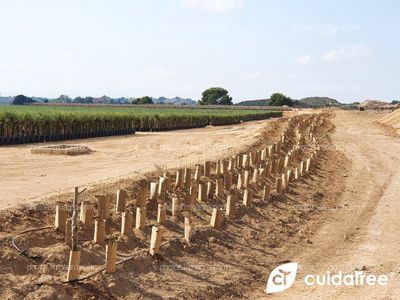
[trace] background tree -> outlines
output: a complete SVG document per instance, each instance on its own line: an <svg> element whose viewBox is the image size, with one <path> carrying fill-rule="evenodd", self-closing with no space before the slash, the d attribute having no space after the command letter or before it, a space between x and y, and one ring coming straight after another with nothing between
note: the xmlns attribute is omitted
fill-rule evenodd
<svg viewBox="0 0 400 300"><path fill-rule="evenodd" d="M267 101L267 105L274 106L281 106L285 105L289 106L293 106L294 103L292 99L289 97L281 93L275 93L271 95L271 96Z"/></svg>
<svg viewBox="0 0 400 300"><path fill-rule="evenodd" d="M94 97L88 96L89 97L85 97L83 101L83 103L87 104L91 104L94 103Z"/></svg>
<svg viewBox="0 0 400 300"><path fill-rule="evenodd" d="M153 97L147 96L142 96L144 97L137 98L131 101L133 102L130 103L135 104L154 104L152 98Z"/></svg>
<svg viewBox="0 0 400 300"><path fill-rule="evenodd" d="M37 102L33 100L33 99L24 95L19 95L15 97L12 102L13 105L20 105L31 104L35 102Z"/></svg>
<svg viewBox="0 0 400 300"><path fill-rule="evenodd" d="M71 101L74 103L84 103L84 98L80 97L82 96L78 96Z"/></svg>
<svg viewBox="0 0 400 300"><path fill-rule="evenodd" d="M56 99L57 102L66 103L71 103L72 101L72 99L67 95L60 95L58 99Z"/></svg>
<svg viewBox="0 0 400 300"><path fill-rule="evenodd" d="M232 105L232 99L233 98L228 95L228 91L223 88L219 87L213 87L206 90L202 93L202 97L200 101L199 102L200 105Z"/></svg>

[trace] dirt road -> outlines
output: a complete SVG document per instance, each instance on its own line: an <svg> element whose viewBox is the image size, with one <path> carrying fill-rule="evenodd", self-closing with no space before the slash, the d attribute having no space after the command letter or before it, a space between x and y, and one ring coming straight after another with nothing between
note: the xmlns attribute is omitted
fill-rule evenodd
<svg viewBox="0 0 400 300"><path fill-rule="evenodd" d="M18 204L40 199L51 194L68 191L75 186L88 186L101 182L106 182L125 177L131 177L156 170L158 166L172 168L193 164L207 160L212 160L227 156L243 149L258 141L264 127L274 120L266 120L242 123L238 125L211 127L196 129L151 133L138 133L133 136L100 138L83 140L69 141L65 143L77 145L85 145L94 150L94 154L78 156L59 156L31 154L32 145L13 146L0 148L0 210Z"/></svg>
<svg viewBox="0 0 400 300"><path fill-rule="evenodd" d="M300 268L293 286L283 292L267 296L257 291L255 298L276 299L400 299L400 203L399 199L400 191L400 144L398 139L384 135L382 131L369 124L376 117L358 113L339 112L334 120L336 131L333 136L333 141L336 148L341 151L352 161L351 170L347 175L346 186L343 196L339 201L347 209L332 210L326 214L327 219L312 239L313 243L306 246L290 257L291 261L300 263ZM344 274L353 274L357 270L376 275L385 274L390 278L387 286L376 285L372 286L365 285L357 287L310 286L304 283L304 278L307 274L322 275L326 274L329 269L332 275L340 271Z"/></svg>

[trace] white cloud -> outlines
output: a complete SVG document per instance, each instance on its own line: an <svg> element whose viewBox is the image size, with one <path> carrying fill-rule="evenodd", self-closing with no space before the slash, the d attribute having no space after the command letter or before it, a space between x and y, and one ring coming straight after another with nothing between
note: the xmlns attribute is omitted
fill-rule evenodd
<svg viewBox="0 0 400 300"><path fill-rule="evenodd" d="M183 4L186 6L198 8L208 10L219 12L226 12L235 9L241 9L243 4L243 0L183 0Z"/></svg>
<svg viewBox="0 0 400 300"><path fill-rule="evenodd" d="M340 48L331 50L326 53L322 56L322 61L329 62L331 62L343 60L352 60L361 58L367 56L369 52L368 48L363 44L361 43L357 43L359 44L352 44L346 45Z"/></svg>
<svg viewBox="0 0 400 300"><path fill-rule="evenodd" d="M311 55L305 55L297 59L296 63L298 64L305 65L314 63L314 60Z"/></svg>

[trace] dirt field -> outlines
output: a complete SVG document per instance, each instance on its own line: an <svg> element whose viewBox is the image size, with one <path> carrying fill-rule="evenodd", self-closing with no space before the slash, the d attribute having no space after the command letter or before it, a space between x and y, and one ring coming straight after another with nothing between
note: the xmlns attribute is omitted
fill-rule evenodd
<svg viewBox="0 0 400 300"><path fill-rule="evenodd" d="M123 250L135 249L133 259L118 266L117 272L111 275L102 273L76 284L62 284L63 273L58 270L41 269L41 265L19 255L10 245L10 238L17 232L31 228L51 225L55 214L36 211L27 213L26 207L20 206L0 211L0 262L3 267L0 273L0 293L10 299L23 299L27 293L29 299L68 299L77 298L112 299L120 298L137 299L268 299L272 298L303 299L397 299L400 294L399 278L400 272L400 222L398 217L400 186L400 144L398 138L385 135L385 131L371 124L378 116L370 113L337 111L335 117L318 131L323 147L319 158L310 174L293 183L285 195L274 195L271 202L264 203L255 189L253 208L240 207L237 217L225 221L220 231L199 224L208 222L210 210L200 211L197 216L198 225L192 245L183 244L178 238L181 233L182 223L167 222L168 235L159 257L150 257L147 252L150 227L141 233L135 232L135 237L121 241ZM102 188L114 190L122 186L138 187L134 184L135 174L154 171L164 161L169 168L211 160L276 140L288 122L284 120L272 120L225 127L139 135L134 137L102 139L75 143L93 147L97 152L89 156L59 157L32 156L26 147L1 148L2 170L1 176L3 208L15 203L26 204L26 198L37 199L78 184L86 185L110 178L133 177L114 184L93 185L93 193ZM310 287L305 285L303 279L306 274L325 274L327 270L349 273L362 269L366 274L388 274L389 286L340 287ZM67 262L68 248L60 237L46 231L38 235L21 237L19 241L44 256L46 264ZM264 293L269 273L277 266L288 261L298 262L301 266L294 285L282 293L270 295ZM82 260L89 265L102 265L104 260L104 248L86 241ZM133 140L138 141L141 149L129 145ZM56 200L56 195L41 201L47 203ZM60 199L69 199L70 194L62 194ZM31 181L32 171L36 179ZM154 209L149 215L154 218Z"/></svg>
<svg viewBox="0 0 400 300"><path fill-rule="evenodd" d="M336 175L345 177L345 187L336 202L346 209L330 210L325 213L326 218L321 227L313 234L312 243L304 247L293 249L291 254L283 258L300 263L302 267L293 286L286 291L272 298L295 299L399 299L400 295L400 221L399 217L400 207L399 197L400 193L400 144L399 139L384 135L381 129L374 128L371 124L376 118L376 114L339 112L334 120L336 130L332 138L335 148L344 153L350 162L350 170ZM367 274L385 274L389 276L389 284L385 286L370 286L339 288L325 286L321 287L311 287L305 285L303 279L306 274L326 274L328 269L332 273L340 271L350 274L357 270L363 270ZM261 293L256 293L256 298L270 299Z"/></svg>
<svg viewBox="0 0 400 300"><path fill-rule="evenodd" d="M32 145L11 146L0 148L0 180L1 184L0 203L0 208L5 208L29 201L40 200L46 196L71 191L74 186L90 187L94 185L129 177L133 178L138 175L157 170L158 167L175 168L194 164L207 160L215 160L221 157L225 157L245 149L259 140L263 129L269 126L273 120L245 122L239 125L211 127L197 129L150 133L138 133L132 136L99 138L71 141L66 141L65 144L84 145L95 151L91 155L71 156L64 156L31 154Z"/></svg>

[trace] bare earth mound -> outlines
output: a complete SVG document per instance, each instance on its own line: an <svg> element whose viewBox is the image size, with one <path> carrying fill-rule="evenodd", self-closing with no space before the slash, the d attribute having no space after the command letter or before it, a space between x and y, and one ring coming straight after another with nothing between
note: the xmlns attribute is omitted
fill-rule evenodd
<svg viewBox="0 0 400 300"><path fill-rule="evenodd" d="M37 147L32 149L31 152L33 154L45 154L64 155L80 155L87 154L91 153L91 149L89 147L83 146L76 146L72 145L60 144L61 145L56 145Z"/></svg>
<svg viewBox="0 0 400 300"><path fill-rule="evenodd" d="M362 107L369 110L379 109L383 109L392 107L394 106L386 102L377 100L366 100L360 103L360 107Z"/></svg>
<svg viewBox="0 0 400 300"><path fill-rule="evenodd" d="M399 131L400 129L400 109L398 109L394 111L393 112L386 115L377 121L378 124L385 126L387 126L395 130L395 131Z"/></svg>

